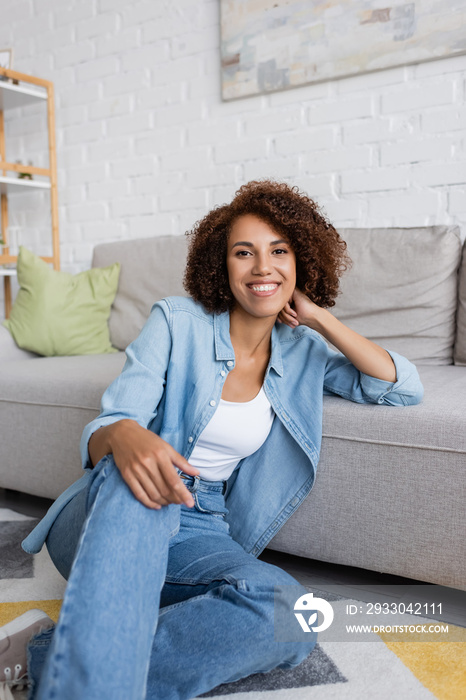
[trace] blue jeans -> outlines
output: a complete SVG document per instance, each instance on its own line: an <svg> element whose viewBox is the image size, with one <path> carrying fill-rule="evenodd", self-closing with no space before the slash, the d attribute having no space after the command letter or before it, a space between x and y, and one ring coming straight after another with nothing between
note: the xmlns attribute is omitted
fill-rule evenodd
<svg viewBox="0 0 466 700"><path fill-rule="evenodd" d="M126 485L110 454L94 467L89 487L74 497L58 516L47 538L47 548L57 569L68 581L57 626L32 638L28 646L29 672L32 684L28 700L102 700L109 697L113 700L188 700L219 685L274 668L292 668L302 662L316 645L316 633L310 632L299 642L281 642L274 639L274 586L293 587L295 600L307 590L283 570L253 557L230 537L222 481L209 481L179 473L196 502L194 507L172 504L153 511L139 502Z"/></svg>

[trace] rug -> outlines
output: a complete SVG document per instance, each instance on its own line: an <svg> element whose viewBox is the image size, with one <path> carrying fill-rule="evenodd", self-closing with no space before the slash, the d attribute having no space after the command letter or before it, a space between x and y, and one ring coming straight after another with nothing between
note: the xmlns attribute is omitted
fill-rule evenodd
<svg viewBox="0 0 466 700"><path fill-rule="evenodd" d="M288 670L276 669L266 674L255 674L239 681L219 686L201 697L225 700L391 700L395 697L401 700L461 700L466 697L466 629L450 626L458 641L435 642L415 641L406 642L392 634L370 632L368 641L329 641L319 634L319 642L308 658L295 669ZM65 581L54 567L46 549L34 556L24 553L19 543L33 528L37 520L6 509L0 509L0 627L29 609L40 608L57 622L66 585ZM314 594L330 601L337 615L339 607L357 603L355 600L309 588ZM15 698L25 700L26 691L17 691ZM413 616L405 615L409 622Z"/></svg>

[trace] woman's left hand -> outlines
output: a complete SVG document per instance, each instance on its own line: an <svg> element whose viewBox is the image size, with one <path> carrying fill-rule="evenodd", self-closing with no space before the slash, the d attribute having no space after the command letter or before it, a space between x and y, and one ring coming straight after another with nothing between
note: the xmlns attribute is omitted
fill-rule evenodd
<svg viewBox="0 0 466 700"><path fill-rule="evenodd" d="M317 320L318 315L322 313L323 309L310 300L303 292L295 288L291 299L280 312L278 316L279 321L288 325L293 329L299 325L305 325L312 328L313 322Z"/></svg>

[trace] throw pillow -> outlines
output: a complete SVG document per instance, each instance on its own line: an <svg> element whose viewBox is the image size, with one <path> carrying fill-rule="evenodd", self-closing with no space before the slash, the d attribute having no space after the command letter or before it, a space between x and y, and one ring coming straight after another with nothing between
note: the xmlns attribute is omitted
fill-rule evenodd
<svg viewBox="0 0 466 700"><path fill-rule="evenodd" d="M81 355L117 352L110 342L108 323L111 307L117 291L120 267L119 262L104 268L94 268L74 275L66 272L53 270L47 263L27 249L21 246L19 252L17 263L18 280L20 287L8 320L4 322L19 347L45 356L64 355Z"/></svg>
<svg viewBox="0 0 466 700"><path fill-rule="evenodd" d="M435 365L452 365L457 301L458 268L460 263L462 246L459 227L455 226L432 226L428 227L355 229L339 229L339 233L347 243L349 255L353 262L352 268L341 279L341 292L332 311L337 318L354 330L385 348L399 353L416 364Z"/></svg>

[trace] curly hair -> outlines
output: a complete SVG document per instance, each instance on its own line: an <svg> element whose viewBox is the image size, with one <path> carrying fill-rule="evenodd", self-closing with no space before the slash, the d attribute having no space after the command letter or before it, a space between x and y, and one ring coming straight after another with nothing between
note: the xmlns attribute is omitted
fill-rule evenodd
<svg viewBox="0 0 466 700"><path fill-rule="evenodd" d="M252 181L240 187L231 203L214 208L186 234L190 238L187 261L183 282L184 287L192 298L203 304L207 311L219 313L233 309L235 300L229 285L226 260L227 256L227 244L232 225L241 216L251 214L257 216L288 241L296 256L297 287L320 307L334 307L339 285L339 278L351 263L346 251L346 245L333 226L326 218L317 204L297 187L267 179L259 181Z"/></svg>

